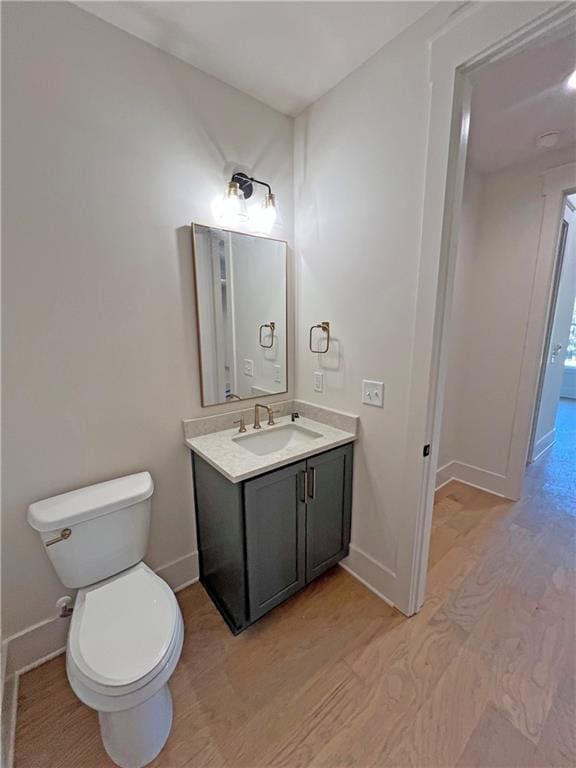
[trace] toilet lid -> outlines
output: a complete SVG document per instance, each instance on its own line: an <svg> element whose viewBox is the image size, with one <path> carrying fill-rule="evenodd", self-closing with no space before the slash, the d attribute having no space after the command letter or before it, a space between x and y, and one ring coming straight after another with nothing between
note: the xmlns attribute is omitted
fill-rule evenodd
<svg viewBox="0 0 576 768"><path fill-rule="evenodd" d="M162 661L170 646L177 624L178 609L175 597L169 586L142 563L125 573L82 591L80 605L75 608L71 630L71 649L75 661L85 674L95 681L107 686L120 686L127 685L147 675Z"/></svg>

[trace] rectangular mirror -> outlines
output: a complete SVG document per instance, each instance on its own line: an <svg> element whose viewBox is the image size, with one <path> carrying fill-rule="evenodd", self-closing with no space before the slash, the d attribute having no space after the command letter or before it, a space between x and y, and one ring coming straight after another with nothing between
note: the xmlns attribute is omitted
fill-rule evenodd
<svg viewBox="0 0 576 768"><path fill-rule="evenodd" d="M197 224L192 224L192 234L195 277L198 344L200 359L202 406L287 392L287 311L286 242Z"/></svg>

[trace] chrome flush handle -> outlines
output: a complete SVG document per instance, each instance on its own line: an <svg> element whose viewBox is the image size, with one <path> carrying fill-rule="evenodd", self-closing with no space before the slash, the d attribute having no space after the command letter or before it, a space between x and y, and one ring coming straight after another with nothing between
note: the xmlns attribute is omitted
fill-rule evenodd
<svg viewBox="0 0 576 768"><path fill-rule="evenodd" d="M65 541L71 536L72 532L70 528L65 528L60 531L59 536L44 542L45 546L47 547L57 543L61 541Z"/></svg>

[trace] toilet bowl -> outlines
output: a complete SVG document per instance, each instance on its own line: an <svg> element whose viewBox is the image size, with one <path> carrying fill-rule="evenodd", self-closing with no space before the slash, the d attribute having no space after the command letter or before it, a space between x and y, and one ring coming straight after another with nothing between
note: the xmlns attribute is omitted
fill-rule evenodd
<svg viewBox="0 0 576 768"><path fill-rule="evenodd" d="M103 746L110 757L120 768L143 768L159 754L169 735L172 722L172 702L168 681L181 657L184 631L181 612L172 589L143 562L148 536L153 483L149 472L143 472L74 491L29 505L28 517L29 524L39 532L47 552L61 580L66 586L78 588L67 642L66 665L68 680L77 697L85 704L98 712Z"/></svg>
<svg viewBox="0 0 576 768"><path fill-rule="evenodd" d="M103 582L78 592L68 639L66 664L68 678L73 691L83 703L98 711L103 743L108 754L115 763L123 768L140 768L153 760L160 752L169 734L172 721L172 701L167 683L180 657L183 639L183 621L174 594L167 584L142 562L130 569Z"/></svg>

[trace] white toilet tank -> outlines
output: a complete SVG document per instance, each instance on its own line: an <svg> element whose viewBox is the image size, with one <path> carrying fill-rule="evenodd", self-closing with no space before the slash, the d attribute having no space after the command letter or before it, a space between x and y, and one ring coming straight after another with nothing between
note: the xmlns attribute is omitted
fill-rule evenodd
<svg viewBox="0 0 576 768"><path fill-rule="evenodd" d="M101 483L33 503L28 510L28 523L40 534L48 555L59 577L66 587L80 588L90 585L114 575L143 560L147 548L149 531L151 499L154 488L150 472L142 472Z"/></svg>

